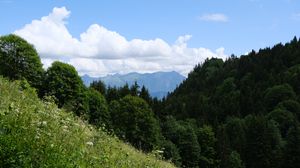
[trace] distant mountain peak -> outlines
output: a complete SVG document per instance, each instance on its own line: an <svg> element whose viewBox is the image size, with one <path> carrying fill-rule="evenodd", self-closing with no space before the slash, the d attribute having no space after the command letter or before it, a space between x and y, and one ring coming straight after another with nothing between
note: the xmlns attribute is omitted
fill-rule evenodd
<svg viewBox="0 0 300 168"><path fill-rule="evenodd" d="M135 82L139 83L137 84L141 86L143 86L144 85L149 91L152 97L162 98L162 97L166 96L168 92L172 92L185 78L184 76L175 71L166 72L158 71L159 72L149 73L143 73L131 72L127 74L118 74L118 73L111 75L103 76L105 77L94 78L87 75L86 74L82 76L82 80L83 80L86 86L89 86L91 82L99 80L103 81L107 86L114 86L118 87L122 86L126 84L131 85Z"/></svg>

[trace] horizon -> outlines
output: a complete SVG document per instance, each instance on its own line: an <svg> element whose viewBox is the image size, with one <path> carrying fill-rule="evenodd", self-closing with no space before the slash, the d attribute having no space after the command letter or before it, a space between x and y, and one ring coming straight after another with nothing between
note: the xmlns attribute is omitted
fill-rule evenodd
<svg viewBox="0 0 300 168"><path fill-rule="evenodd" d="M148 74L163 73L172 73L176 72L175 73L180 75L184 77L184 78L188 78L187 77L183 75L176 71L157 71L153 72L143 72L145 73L134 72L122 73L124 74L120 73L117 73L119 72L112 74L107 74L104 76L93 76L86 74L79 74L81 77L86 76L93 78L101 78L105 77L118 75L122 75L122 76L136 73L137 74L143 75Z"/></svg>
<svg viewBox="0 0 300 168"><path fill-rule="evenodd" d="M30 1L0 0L0 19L3 26L0 27L0 35L13 33L22 37L35 46L40 56L45 68L49 67L53 61L61 61L73 65L81 75L87 74L96 77L105 76L109 74L127 74L132 72L149 73L164 71L175 71L186 77L191 70L198 64L203 62L207 58L217 57L224 60L233 54L239 57L253 50L257 51L262 48L271 47L276 44L289 42L295 36L299 37L300 19L300 5L294 0L267 1L255 0L235 1L235 7L225 2L211 1L197 1L191 0L183 2L175 1L161 1L141 2L134 0L122 2L116 0L103 2L91 1L83 3L66 0L45 1L41 2ZM14 15L5 15L13 11Z"/></svg>

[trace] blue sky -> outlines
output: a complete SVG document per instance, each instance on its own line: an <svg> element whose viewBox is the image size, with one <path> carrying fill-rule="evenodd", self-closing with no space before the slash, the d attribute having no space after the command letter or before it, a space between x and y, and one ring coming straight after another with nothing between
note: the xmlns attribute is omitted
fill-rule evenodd
<svg viewBox="0 0 300 168"><path fill-rule="evenodd" d="M55 7L59 8L64 7L70 14L63 18L65 28L67 29L69 35L81 42L80 35L88 30L93 24L97 24L109 32L115 32L129 42L134 39L138 39L146 41L160 39L171 48L175 43L177 44L179 37L185 36L183 43L189 49L197 49L201 48L206 49L220 57L232 54L241 55L253 49L258 49L273 45L280 42L284 43L289 41L295 36L300 36L300 2L296 0L226 0L222 1L218 0L143 0L112 0L100 1L92 0L88 1L70 0L45 0L41 1L35 0L0 0L0 34L2 35L20 31L20 35L32 43L36 45L34 39L26 36L28 30L21 31L26 24L31 24L33 20L41 20L41 17L49 15ZM123 62L121 67L125 68L125 70L108 67L101 73L91 69L85 69L73 62L73 64L82 73L87 73L95 76L109 73L139 71L139 67L130 64L137 64L146 61L156 63L158 65L149 65L148 69L140 68L142 72L161 70L176 70L185 75L192 67L193 62L200 61L206 56L200 54L201 58L186 63L188 67L183 68L183 65L173 66L166 68L160 68L172 63L167 61L156 61L154 57L145 59L144 55L164 55L157 51L151 51L145 50L133 52L138 53L136 57L126 57L128 65ZM48 53L42 49L51 46L38 46L37 49L41 54L45 64L62 55L59 59L72 63L71 59L73 58L71 52L62 52ZM91 56L93 54L76 56L76 58L94 58L98 60L108 59L103 57L103 51ZM112 55L113 59L109 59L111 64L113 60L123 61L121 57L116 57L108 51L104 55ZM38 33L30 31L30 36L34 36L35 39L42 34ZM182 57L173 47L171 53ZM103 61L97 65L107 66L108 62ZM143 57L143 60L134 63L131 61ZM185 56L192 52L191 50L183 52ZM224 50L220 55L217 50L221 48ZM160 44L160 41L155 41L154 47ZM142 44L147 48L151 44ZM134 43L133 48L140 46ZM187 55L186 60L191 58ZM47 55L54 55L51 58ZM104 32L100 30L96 32ZM49 36L53 36L50 32ZM197 53L201 53L200 49Z"/></svg>

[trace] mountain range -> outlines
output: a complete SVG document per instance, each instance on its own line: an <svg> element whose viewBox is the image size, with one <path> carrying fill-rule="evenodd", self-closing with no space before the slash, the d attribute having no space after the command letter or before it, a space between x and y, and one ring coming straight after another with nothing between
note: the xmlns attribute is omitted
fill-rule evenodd
<svg viewBox="0 0 300 168"><path fill-rule="evenodd" d="M117 87L123 86L127 83L129 86L135 83L136 81L139 86L143 86L143 85L148 89L150 94L152 97L156 97L160 99L167 95L168 92L171 92L186 78L177 72L173 71L170 72L163 72L145 73L143 74L135 72L130 73L126 74L120 74L108 75L104 77L92 77L88 75L84 75L81 77L85 85L88 86L94 81L100 80L106 84L106 86Z"/></svg>

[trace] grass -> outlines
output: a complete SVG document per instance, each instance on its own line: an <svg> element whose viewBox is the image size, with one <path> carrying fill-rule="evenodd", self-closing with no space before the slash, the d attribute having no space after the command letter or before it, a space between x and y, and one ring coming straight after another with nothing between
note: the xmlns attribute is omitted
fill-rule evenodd
<svg viewBox="0 0 300 168"><path fill-rule="evenodd" d="M23 82L10 82L0 77L0 167L61 167L65 168L72 167L98 167L109 168L114 167L118 168L137 167L161 167L168 168L175 167L171 164L160 160L150 154L145 154L124 143L115 137L109 135L102 131L95 128L69 113L57 108L55 104L50 101L40 101L34 90L29 87Z"/></svg>

